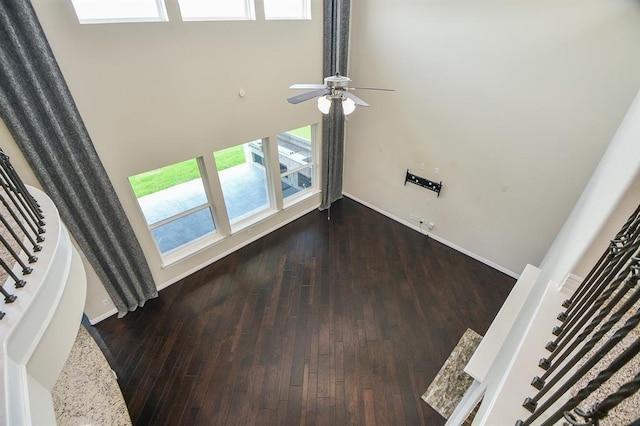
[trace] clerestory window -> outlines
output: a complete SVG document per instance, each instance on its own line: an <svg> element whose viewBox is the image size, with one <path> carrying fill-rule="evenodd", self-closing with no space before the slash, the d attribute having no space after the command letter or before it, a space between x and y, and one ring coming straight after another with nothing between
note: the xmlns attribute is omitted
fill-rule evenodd
<svg viewBox="0 0 640 426"><path fill-rule="evenodd" d="M143 22L156 22L169 21L164 0L71 0L80 23L85 24ZM256 20L254 0L178 0L182 21L215 21ZM310 0L263 0L265 20L311 20L311 7Z"/></svg>
<svg viewBox="0 0 640 426"><path fill-rule="evenodd" d="M85 24L112 23L135 22L160 22L168 20L165 5L163 0L71 0L80 23Z"/></svg>
<svg viewBox="0 0 640 426"><path fill-rule="evenodd" d="M310 0L264 0L264 11L266 20L306 20L311 19L310 4Z"/></svg>
<svg viewBox="0 0 640 426"><path fill-rule="evenodd" d="M224 20L255 20L255 9L253 0L178 0L183 21Z"/></svg>

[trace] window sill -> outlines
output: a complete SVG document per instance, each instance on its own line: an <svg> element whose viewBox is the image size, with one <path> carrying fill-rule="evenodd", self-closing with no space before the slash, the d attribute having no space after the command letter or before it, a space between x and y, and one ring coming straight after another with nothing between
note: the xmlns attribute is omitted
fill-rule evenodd
<svg viewBox="0 0 640 426"><path fill-rule="evenodd" d="M161 255L162 261L161 269L165 269L168 268L205 250L225 239L224 236L216 232L216 233L202 237L202 238L195 241L166 255Z"/></svg>
<svg viewBox="0 0 640 426"><path fill-rule="evenodd" d="M311 188L301 192L297 194L291 196L284 200L283 201L283 211L320 193L321 191L315 188Z"/></svg>
<svg viewBox="0 0 640 426"><path fill-rule="evenodd" d="M262 222L274 216L279 212L275 209L268 209L259 213L248 218L231 225L231 236L235 235L244 230Z"/></svg>
<svg viewBox="0 0 640 426"><path fill-rule="evenodd" d="M275 209L268 209L263 212L232 225L231 235L226 236L216 233L206 236L172 252L166 255L161 255L162 263L161 268L166 269L203 251L230 237L238 234L254 226L271 218L280 212ZM313 197L322 192L316 189L311 189L298 194L294 195L285 201L283 208L285 210Z"/></svg>

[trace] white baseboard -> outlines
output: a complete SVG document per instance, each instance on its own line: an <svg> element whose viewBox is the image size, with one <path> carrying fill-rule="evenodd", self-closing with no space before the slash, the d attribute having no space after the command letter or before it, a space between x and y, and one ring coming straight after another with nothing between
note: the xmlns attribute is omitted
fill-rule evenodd
<svg viewBox="0 0 640 426"><path fill-rule="evenodd" d="M117 309L113 308L115 309L113 309L98 316L94 318L88 318L91 325L94 325L109 317L118 313Z"/></svg>
<svg viewBox="0 0 640 426"><path fill-rule="evenodd" d="M497 264L481 256L455 244L430 232L424 232L425 230L409 222L395 216L352 195L344 192L343 195L389 218L421 233L457 251L483 263L503 273L516 279L518 279L520 275Z"/></svg>

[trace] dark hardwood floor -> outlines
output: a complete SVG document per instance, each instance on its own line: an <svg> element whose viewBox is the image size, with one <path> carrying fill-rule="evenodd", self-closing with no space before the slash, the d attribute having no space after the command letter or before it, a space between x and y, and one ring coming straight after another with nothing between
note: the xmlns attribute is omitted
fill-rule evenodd
<svg viewBox="0 0 640 426"><path fill-rule="evenodd" d="M121 319L110 317L91 330L117 375L134 424L270 425L442 425L446 421L420 398L467 327L483 335L515 282L515 280L346 198L333 205L329 222L325 212L313 212L160 292L160 296Z"/></svg>

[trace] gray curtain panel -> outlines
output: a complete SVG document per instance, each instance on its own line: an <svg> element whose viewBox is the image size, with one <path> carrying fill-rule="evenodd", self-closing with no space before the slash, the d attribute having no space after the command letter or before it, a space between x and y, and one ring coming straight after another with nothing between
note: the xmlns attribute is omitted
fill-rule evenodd
<svg viewBox="0 0 640 426"><path fill-rule="evenodd" d="M0 116L10 131L45 190L55 203L63 220L94 268L117 308L120 316L143 305L146 300L157 296L157 290L145 258L108 177L93 145L32 6L30 0L0 0Z"/></svg>
<svg viewBox="0 0 640 426"><path fill-rule="evenodd" d="M345 121L341 103L335 100L329 114L323 116L322 150L323 154L322 163L322 195L321 210L328 209L334 201L342 197L342 185L344 150L344 131ZM329 76L338 72L342 75L347 75L348 46L350 13L350 0L324 0L324 34L323 57L323 76Z"/></svg>

